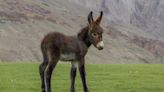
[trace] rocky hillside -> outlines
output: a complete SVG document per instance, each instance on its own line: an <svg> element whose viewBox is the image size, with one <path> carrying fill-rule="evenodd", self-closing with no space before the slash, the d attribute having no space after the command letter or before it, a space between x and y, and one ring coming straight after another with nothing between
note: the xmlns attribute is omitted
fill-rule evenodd
<svg viewBox="0 0 164 92"><path fill-rule="evenodd" d="M105 31L104 35L105 49L101 52L96 49L92 46L86 58L88 63L151 63L164 63L163 57L164 55L164 45L163 41L164 37L164 31L162 31L163 27L163 9L162 9L164 2L161 0L98 0L38 0L1 0L0 5L0 59L2 62L25 61L42 61L42 56L40 50L40 43L42 39L47 33L52 31L56 31L64 33L68 35L75 35L82 27L86 26L87 22L87 16L91 9L94 11L94 16L95 18L101 9L105 12L105 17L103 18L102 25Z"/></svg>

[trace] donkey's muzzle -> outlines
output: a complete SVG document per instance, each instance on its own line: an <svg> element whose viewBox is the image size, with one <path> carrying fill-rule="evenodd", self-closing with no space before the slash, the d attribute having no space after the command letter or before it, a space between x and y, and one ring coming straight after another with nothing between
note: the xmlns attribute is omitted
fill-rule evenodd
<svg viewBox="0 0 164 92"><path fill-rule="evenodd" d="M103 50L103 47L99 47L98 50Z"/></svg>
<svg viewBox="0 0 164 92"><path fill-rule="evenodd" d="M102 50L104 48L104 44L103 41L99 41L101 42L98 42L96 46L98 49L98 50Z"/></svg>

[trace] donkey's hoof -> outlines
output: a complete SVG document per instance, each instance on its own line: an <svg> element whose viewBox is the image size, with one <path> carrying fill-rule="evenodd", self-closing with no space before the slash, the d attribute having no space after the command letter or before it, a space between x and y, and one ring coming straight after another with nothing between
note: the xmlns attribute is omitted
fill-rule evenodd
<svg viewBox="0 0 164 92"><path fill-rule="evenodd" d="M42 92L46 92L44 88L43 87Z"/></svg>
<svg viewBox="0 0 164 92"><path fill-rule="evenodd" d="M87 89L85 92L89 92Z"/></svg>

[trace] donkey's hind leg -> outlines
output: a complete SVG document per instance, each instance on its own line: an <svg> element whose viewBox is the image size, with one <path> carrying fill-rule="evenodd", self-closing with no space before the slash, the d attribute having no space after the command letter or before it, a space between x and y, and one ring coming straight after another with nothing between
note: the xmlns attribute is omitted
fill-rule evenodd
<svg viewBox="0 0 164 92"><path fill-rule="evenodd" d="M58 50L52 51L54 50L50 50L49 57L49 62L45 70L45 74L44 72L45 76L44 74L45 78L45 82L46 92L51 92L51 77L53 70L54 69L56 65L59 60L60 56L60 53L56 51Z"/></svg>
<svg viewBox="0 0 164 92"><path fill-rule="evenodd" d="M41 86L42 92L45 92L45 88L44 77L44 72L48 64L48 58L46 52L43 51L42 54L43 52L43 63L40 64L39 69L41 80Z"/></svg>
<svg viewBox="0 0 164 92"><path fill-rule="evenodd" d="M46 66L47 68L48 63L46 62L42 62L44 63L40 64L39 69L41 80L41 86L42 92L45 92L45 88L44 77L44 73Z"/></svg>

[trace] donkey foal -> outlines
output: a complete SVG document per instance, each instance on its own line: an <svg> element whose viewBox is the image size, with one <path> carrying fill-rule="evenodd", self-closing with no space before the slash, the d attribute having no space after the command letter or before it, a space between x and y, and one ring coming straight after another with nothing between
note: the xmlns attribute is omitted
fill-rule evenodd
<svg viewBox="0 0 164 92"><path fill-rule="evenodd" d="M71 62L71 66L70 77L71 81L70 92L75 92L75 86L74 88L75 82L76 72L77 68L76 63L78 66L83 85L84 92L89 92L86 81L85 70L85 56L87 52L89 47L93 44L97 49L101 50L105 47L104 46L102 39L103 30L100 26L100 24L103 14L103 13L101 10L100 16L94 21L92 14L92 11L91 11L88 16L88 26L85 27L81 29L81 31L76 35L78 36L67 36L63 34L57 32L53 32L46 35L42 41L41 45L41 49L43 56L43 60L42 64L40 64L39 68L41 80L42 84L41 83L42 92L51 92L51 77L53 70L58 62L60 60L65 61L69 61Z"/></svg>

